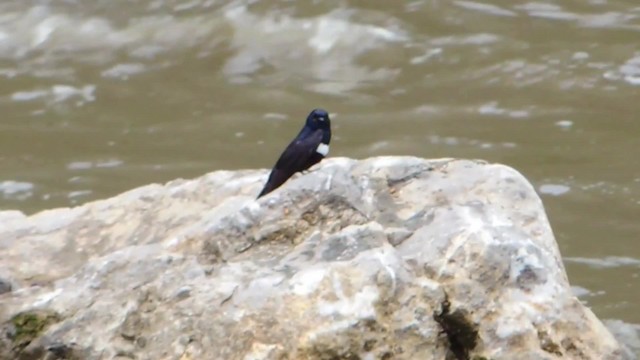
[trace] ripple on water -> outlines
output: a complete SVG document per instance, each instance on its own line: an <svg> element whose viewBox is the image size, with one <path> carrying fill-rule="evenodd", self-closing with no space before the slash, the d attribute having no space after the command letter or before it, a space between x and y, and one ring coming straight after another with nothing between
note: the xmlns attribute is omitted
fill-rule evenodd
<svg viewBox="0 0 640 360"><path fill-rule="evenodd" d="M539 2L529 2L522 5L515 6L515 8L525 11L529 16L534 17L538 17L553 20L575 20L580 17L576 14L565 11L558 5Z"/></svg>
<svg viewBox="0 0 640 360"><path fill-rule="evenodd" d="M539 187L539 192L542 194L548 195L557 196L563 195L569 192L571 189L569 186L561 184L544 184Z"/></svg>
<svg viewBox="0 0 640 360"><path fill-rule="evenodd" d="M332 94L340 94L353 89L361 84L389 80L398 74L399 70L390 68L370 69L357 63L357 57L368 51L386 47L391 44L405 42L408 38L404 32L391 26L385 27L358 23L350 19L350 12L337 10L315 17L301 19L288 17L281 14L256 15L248 11L245 6L229 9L224 15L234 29L232 43L236 51L224 64L223 73L231 79L253 75L266 68L291 76L315 79L312 82L304 81L302 86L311 91ZM255 41L256 37L262 40Z"/></svg>
<svg viewBox="0 0 640 360"><path fill-rule="evenodd" d="M455 1L455 4L460 7L470 10L476 11L491 15L512 17L517 16L517 13L513 11L505 9L496 5L489 4L469 1Z"/></svg>
<svg viewBox="0 0 640 360"><path fill-rule="evenodd" d="M50 91L42 90L34 90L32 91L20 91L13 93L10 97L12 101L21 102L31 101L36 100L40 98L42 98L48 95Z"/></svg>
<svg viewBox="0 0 640 360"><path fill-rule="evenodd" d="M640 85L640 53L637 53L636 56L630 59L618 68L619 75L623 80L632 85L636 86Z"/></svg>
<svg viewBox="0 0 640 360"><path fill-rule="evenodd" d="M0 59L20 61L20 69L41 70L43 64L48 67L70 61L78 61L100 64L108 63L121 54L116 50L122 50L137 58L152 58L161 53L195 47L207 48L216 44L214 40L225 22L219 14L202 12L182 18L167 14L164 10L159 10L157 15L146 13L135 13L126 18L125 25L118 24L118 19L108 18L98 14L91 16L86 15L81 11L71 11L66 7L55 4L47 5L25 6L19 9L0 3L0 12L2 16L0 23ZM83 3L82 9L90 9L93 5Z"/></svg>
<svg viewBox="0 0 640 360"><path fill-rule="evenodd" d="M263 116L264 119L271 120L286 120L288 117L288 115L280 113L265 113Z"/></svg>
<svg viewBox="0 0 640 360"><path fill-rule="evenodd" d="M75 191L72 191L67 194L68 198L74 200L79 197L87 196L93 193L93 191L89 190L79 190Z"/></svg>
<svg viewBox="0 0 640 360"><path fill-rule="evenodd" d="M34 184L29 182L25 182L9 180L4 181L0 182L0 194L6 199L25 200L33 195Z"/></svg>
<svg viewBox="0 0 640 360"><path fill-rule="evenodd" d="M633 258L629 257L609 256L602 258L569 257L563 258L565 261L585 265L593 268L600 269L606 268L627 267L640 267L640 259Z"/></svg>
<svg viewBox="0 0 640 360"><path fill-rule="evenodd" d="M467 146L476 147L482 149L505 148L511 149L517 147L517 144L510 142L504 142L498 143L488 142L477 139L471 139L459 137L447 136L445 137L437 135L431 135L426 138L430 143L435 145L458 146Z"/></svg>
<svg viewBox="0 0 640 360"><path fill-rule="evenodd" d="M566 130L570 129L573 125L573 121L569 120L560 120L555 123L555 125L558 127L564 130Z"/></svg>
<svg viewBox="0 0 640 360"><path fill-rule="evenodd" d="M530 116L530 112L527 110L512 110L504 108L499 107L498 102L494 101L481 105L478 109L478 113L482 115L505 115L512 118L525 118Z"/></svg>
<svg viewBox="0 0 640 360"><path fill-rule="evenodd" d="M121 166L124 162L118 159L107 159L109 160L97 161L93 162L89 161L75 161L67 164L67 170L86 170L94 168L111 168Z"/></svg>
<svg viewBox="0 0 640 360"><path fill-rule="evenodd" d="M639 354L640 354L640 324L633 324L625 322L621 320L613 319L607 319L603 321L605 325L611 332L617 340L626 345L632 350Z"/></svg>
<svg viewBox="0 0 640 360"><path fill-rule="evenodd" d="M423 64L433 58L438 56L442 54L443 49L441 48L434 48L426 50L424 54L411 58L410 63L410 64L415 65Z"/></svg>
<svg viewBox="0 0 640 360"><path fill-rule="evenodd" d="M502 40L501 36L495 34L487 33L479 33L475 34L454 36L448 36L444 37L436 38L429 42L433 45L439 46L454 45L487 45L497 43Z"/></svg>
<svg viewBox="0 0 640 360"><path fill-rule="evenodd" d="M107 160L94 162L96 168L111 168L120 166L124 163L123 162L122 160L114 159L109 159L111 160Z"/></svg>
<svg viewBox="0 0 640 360"><path fill-rule="evenodd" d="M45 100L50 103L61 103L72 100L77 100L76 105L81 105L87 102L95 101L95 95L96 85L86 85L82 87L76 87L69 85L60 84L58 85L54 85L49 89L40 89L28 91L22 91L14 92L10 97L11 100L17 102L23 102L41 100Z"/></svg>
<svg viewBox="0 0 640 360"><path fill-rule="evenodd" d="M82 161L75 161L77 162L72 162L68 164L67 165L67 169L72 170L83 170L90 169L94 166L92 162Z"/></svg>
<svg viewBox="0 0 640 360"><path fill-rule="evenodd" d="M302 18L289 16L280 9L264 13L255 12L243 3L234 2L222 7L204 12L190 11L205 6L200 0L176 4L176 8L166 5L151 6L142 14L133 13L125 22L99 14L90 17L62 6L48 5L27 6L20 11L0 5L0 12L3 16L0 26L0 58L20 62L15 71L60 79L76 76L73 61L104 66L100 74L106 78L126 79L152 68L151 64L160 55L197 48L202 54L213 54L215 49L230 40L232 53L223 62L222 72L230 83L245 83L256 80L249 76L266 74L280 78L287 77L293 81L301 78L302 87L315 92L340 95L359 86L392 79L400 74L399 67L368 67L358 61L364 53L407 42L410 38L396 19L380 20L378 24L364 23L356 20L352 9L336 9L317 16ZM13 95L13 101L31 101L51 97L56 101L62 101L70 96L81 96L84 101L93 101L93 90L86 88L57 87L53 89L39 89L23 91ZM140 61L113 63L124 53ZM493 35L472 35L480 42L492 41ZM180 17L171 13L171 9L180 13ZM399 51L403 45L396 45Z"/></svg>
<svg viewBox="0 0 640 360"><path fill-rule="evenodd" d="M579 13L571 12L558 5L540 2L528 2L528 3L514 6L514 9L522 11L530 16L544 19L560 21L570 21L575 23L579 26L591 28L601 28L624 29L635 31L638 29L636 23L639 15L633 11L603 11L599 9L591 13L585 12Z"/></svg>
<svg viewBox="0 0 640 360"><path fill-rule="evenodd" d="M108 78L117 78L121 80L127 80L130 76L138 74L143 72L146 70L146 66L141 63L121 63L115 65L109 69L105 70L101 73L102 76Z"/></svg>
<svg viewBox="0 0 640 360"><path fill-rule="evenodd" d="M582 302L587 303L589 298L597 296L601 296L606 295L606 292L603 290L596 291L592 291L586 288L578 286L571 286L571 290L574 296L579 297Z"/></svg>

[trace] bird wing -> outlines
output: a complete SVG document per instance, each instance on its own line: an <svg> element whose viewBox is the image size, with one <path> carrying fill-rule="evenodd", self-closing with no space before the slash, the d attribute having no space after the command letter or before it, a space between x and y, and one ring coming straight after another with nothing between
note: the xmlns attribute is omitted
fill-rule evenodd
<svg viewBox="0 0 640 360"><path fill-rule="evenodd" d="M310 135L303 139L297 139L291 142L284 151L274 166L274 170L284 170L284 169L292 171L291 175L295 172L306 170L311 157L315 153L323 138L323 131L319 129L315 131Z"/></svg>
<svg viewBox="0 0 640 360"><path fill-rule="evenodd" d="M312 165L312 158L323 138L323 130L317 130L310 135L302 139L296 139L290 143L281 155L271 172L268 180L258 198L276 189L289 179L294 173L305 170Z"/></svg>

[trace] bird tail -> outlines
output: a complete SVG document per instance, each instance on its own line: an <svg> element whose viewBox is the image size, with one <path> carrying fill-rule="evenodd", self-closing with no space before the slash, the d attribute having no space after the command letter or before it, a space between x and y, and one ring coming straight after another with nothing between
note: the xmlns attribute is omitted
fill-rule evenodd
<svg viewBox="0 0 640 360"><path fill-rule="evenodd" d="M274 189L269 189L269 183L267 183L259 194L256 199L258 199L263 196L267 194L273 190Z"/></svg>
<svg viewBox="0 0 640 360"><path fill-rule="evenodd" d="M257 199L271 192L281 186L291 175L287 174L280 170L274 169L271 173L266 184L258 196Z"/></svg>

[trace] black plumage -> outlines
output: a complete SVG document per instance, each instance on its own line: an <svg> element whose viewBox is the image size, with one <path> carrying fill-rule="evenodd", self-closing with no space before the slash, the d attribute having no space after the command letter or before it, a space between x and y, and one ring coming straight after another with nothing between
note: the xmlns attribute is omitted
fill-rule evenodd
<svg viewBox="0 0 640 360"><path fill-rule="evenodd" d="M329 145L331 138L330 119L328 114L325 110L319 109L314 109L308 116L304 126L296 137L287 147L281 155L270 173L268 180L258 197L259 198L276 189L289 179L294 173L306 170L322 160L329 153Z"/></svg>

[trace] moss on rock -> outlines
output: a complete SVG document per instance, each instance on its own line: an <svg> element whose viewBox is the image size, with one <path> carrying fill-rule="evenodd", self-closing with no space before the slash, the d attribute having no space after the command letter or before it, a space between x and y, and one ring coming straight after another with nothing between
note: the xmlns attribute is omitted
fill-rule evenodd
<svg viewBox="0 0 640 360"><path fill-rule="evenodd" d="M9 321L11 327L13 331L9 333L9 337L12 342L12 350L15 354L19 354L23 350L34 340L37 338L52 324L60 321L60 316L55 312L47 310L32 310L15 314Z"/></svg>

